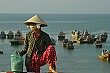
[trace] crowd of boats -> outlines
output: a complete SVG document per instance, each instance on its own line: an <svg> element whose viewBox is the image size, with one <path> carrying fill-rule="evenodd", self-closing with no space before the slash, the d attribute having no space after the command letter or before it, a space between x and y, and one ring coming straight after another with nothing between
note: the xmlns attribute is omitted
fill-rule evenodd
<svg viewBox="0 0 110 73"><path fill-rule="evenodd" d="M62 47L65 47L69 49L74 49L75 44L73 43L84 44L95 44L93 45L97 48L101 48L102 47L102 43L106 42L107 38L108 38L108 34L105 32L99 33L97 36L93 34L92 33L87 31L86 29L86 31L82 31L81 33L81 31L73 30L71 33L70 31L71 35L71 39L69 39L65 38L65 33L64 32L60 32L58 35L58 40L61 40L62 42ZM110 61L110 54L107 49L103 49L101 53L97 56L99 56L99 59L108 61L109 59Z"/></svg>
<svg viewBox="0 0 110 73"><path fill-rule="evenodd" d="M97 47L102 47L102 44L104 41L105 43L108 37L108 34L106 32L100 33L97 35L97 37L93 34L90 32L90 33L86 30L87 31L82 31L82 32L75 30L74 29L71 33L71 39L69 39L71 40L68 39L66 38L65 37L65 33L64 32L60 32L58 35L58 40L62 40L63 42L63 44L70 42L71 41L71 42L81 44L85 44L83 43L90 44L94 44L96 48ZM69 41L66 41L68 40L70 40Z"/></svg>
<svg viewBox="0 0 110 73"><path fill-rule="evenodd" d="M10 41L11 45L15 45L24 44L24 41L25 39L22 34L22 31L18 30L15 34L11 31L7 32L9 33L7 34L3 31L1 31L0 38L1 39L9 39L9 43Z"/></svg>

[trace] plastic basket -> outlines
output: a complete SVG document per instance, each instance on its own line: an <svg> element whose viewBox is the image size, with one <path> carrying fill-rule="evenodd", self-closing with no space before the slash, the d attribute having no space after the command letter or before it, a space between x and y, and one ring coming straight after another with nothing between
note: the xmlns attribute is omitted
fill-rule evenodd
<svg viewBox="0 0 110 73"><path fill-rule="evenodd" d="M11 55L11 71L16 72L23 72L23 58L18 54L15 53Z"/></svg>

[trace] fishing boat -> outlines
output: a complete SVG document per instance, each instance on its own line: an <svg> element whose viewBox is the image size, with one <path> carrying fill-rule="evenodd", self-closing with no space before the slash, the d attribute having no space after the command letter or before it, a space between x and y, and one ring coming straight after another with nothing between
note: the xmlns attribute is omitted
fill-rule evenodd
<svg viewBox="0 0 110 73"><path fill-rule="evenodd" d="M64 39L62 43L62 47L66 47L67 43L68 43L68 39Z"/></svg>
<svg viewBox="0 0 110 73"><path fill-rule="evenodd" d="M17 37L17 36L11 40L9 40L12 46L13 45L20 45L24 44L25 39L22 35L22 37Z"/></svg>
<svg viewBox="0 0 110 73"><path fill-rule="evenodd" d="M15 34L11 31L9 31L7 35L7 39L13 39L14 35Z"/></svg>
<svg viewBox="0 0 110 73"><path fill-rule="evenodd" d="M94 44L96 48L97 47L99 47L97 48L102 47L102 43L101 40L96 40Z"/></svg>
<svg viewBox="0 0 110 73"><path fill-rule="evenodd" d="M19 30L18 30L15 35L15 37L18 36L20 37L22 34L23 33Z"/></svg>
<svg viewBox="0 0 110 73"><path fill-rule="evenodd" d="M110 53L108 53L108 50L102 50L101 54L99 54L99 59L103 60L108 61L110 60Z"/></svg>
<svg viewBox="0 0 110 73"><path fill-rule="evenodd" d="M86 43L86 39L85 41L86 38L81 36L80 38L79 36L79 39L77 41L78 44Z"/></svg>
<svg viewBox="0 0 110 73"><path fill-rule="evenodd" d="M72 38L77 39L78 39L80 35L80 31L75 30L74 29L71 33Z"/></svg>
<svg viewBox="0 0 110 73"><path fill-rule="evenodd" d="M58 40L62 40L65 39L65 33L64 32L60 32L58 35Z"/></svg>
<svg viewBox="0 0 110 73"><path fill-rule="evenodd" d="M86 38L86 43L89 44L93 44L95 40L95 36L93 35L88 35Z"/></svg>
<svg viewBox="0 0 110 73"><path fill-rule="evenodd" d="M50 38L51 40L51 44L54 45L56 44L56 40L54 38Z"/></svg>
<svg viewBox="0 0 110 73"><path fill-rule="evenodd" d="M67 48L70 49L74 49L74 43L72 41L68 41L66 45Z"/></svg>
<svg viewBox="0 0 110 73"><path fill-rule="evenodd" d="M0 38L2 39L6 39L6 35L4 31L1 31Z"/></svg>
<svg viewBox="0 0 110 73"><path fill-rule="evenodd" d="M0 54L3 54L3 51L0 50Z"/></svg>
<svg viewBox="0 0 110 73"><path fill-rule="evenodd" d="M102 41L102 42L106 42L107 38L108 38L108 34L106 32L102 32L104 33L99 34L97 38L98 39Z"/></svg>

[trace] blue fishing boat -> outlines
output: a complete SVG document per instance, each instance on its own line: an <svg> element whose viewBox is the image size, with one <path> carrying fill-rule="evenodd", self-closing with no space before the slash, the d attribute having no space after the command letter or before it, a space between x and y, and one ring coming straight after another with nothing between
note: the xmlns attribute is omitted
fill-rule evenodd
<svg viewBox="0 0 110 73"><path fill-rule="evenodd" d="M15 37L18 36L20 37L22 34L23 33L19 30L15 33Z"/></svg>
<svg viewBox="0 0 110 73"><path fill-rule="evenodd" d="M12 46L13 45L23 45L25 40L25 38L23 36L19 37L17 36L11 40L9 40Z"/></svg>
<svg viewBox="0 0 110 73"><path fill-rule="evenodd" d="M1 31L0 38L2 39L6 39L6 35L4 31Z"/></svg>
<svg viewBox="0 0 110 73"><path fill-rule="evenodd" d="M7 39L13 39L14 35L15 34L11 31L9 31L7 35Z"/></svg>

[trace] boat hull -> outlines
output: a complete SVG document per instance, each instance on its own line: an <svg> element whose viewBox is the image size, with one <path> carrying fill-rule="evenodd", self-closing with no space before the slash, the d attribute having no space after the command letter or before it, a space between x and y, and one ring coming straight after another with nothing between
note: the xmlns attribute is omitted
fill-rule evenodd
<svg viewBox="0 0 110 73"><path fill-rule="evenodd" d="M63 36L59 35L58 38L58 40L64 40L65 38L65 36Z"/></svg>
<svg viewBox="0 0 110 73"><path fill-rule="evenodd" d="M95 44L95 47L98 48L102 48L102 44Z"/></svg>
<svg viewBox="0 0 110 73"><path fill-rule="evenodd" d="M11 45L20 45L24 44L24 40L10 40Z"/></svg>
<svg viewBox="0 0 110 73"><path fill-rule="evenodd" d="M110 54L109 53L104 55L99 55L99 59L103 60L108 61L110 60Z"/></svg>

